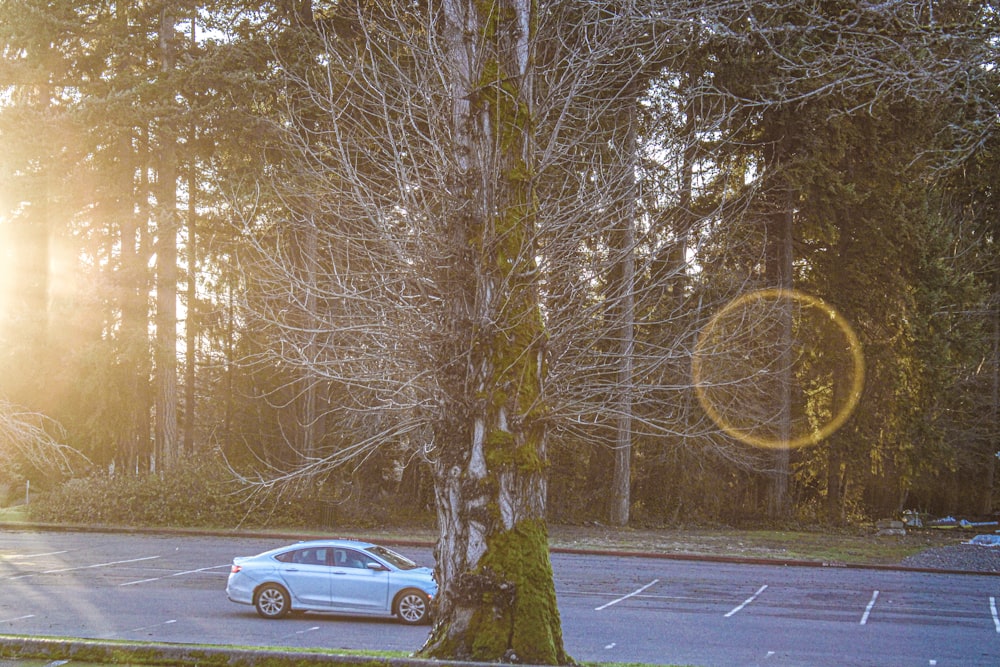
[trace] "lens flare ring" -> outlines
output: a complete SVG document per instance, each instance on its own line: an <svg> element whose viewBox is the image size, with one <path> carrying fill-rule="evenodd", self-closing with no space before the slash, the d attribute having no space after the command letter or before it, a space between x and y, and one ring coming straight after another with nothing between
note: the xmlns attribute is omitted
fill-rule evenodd
<svg viewBox="0 0 1000 667"><path fill-rule="evenodd" d="M864 382L864 360L860 342L850 324L838 311L821 299L796 290L778 289L764 289L745 294L731 301L711 318L699 334L692 358L692 375L697 397L703 409L716 425L731 437L755 447L773 449L790 449L819 443L837 431L847 420L857 406L861 396ZM725 414L733 409L732 404L722 405L722 400L712 396L711 389L717 382L708 376L708 368L713 363L726 363L726 357L713 351L719 347L719 333L725 319L736 316L742 324L747 324L746 313L747 308L769 301L797 306L801 310L808 308L816 309L832 322L843 339L850 358L848 377L849 388L841 405L831 413L824 423L815 425L800 435L788 438L762 436L755 432L755 428L737 424ZM767 368L760 368L751 373L745 373L740 381L755 382L755 376L768 373Z"/></svg>

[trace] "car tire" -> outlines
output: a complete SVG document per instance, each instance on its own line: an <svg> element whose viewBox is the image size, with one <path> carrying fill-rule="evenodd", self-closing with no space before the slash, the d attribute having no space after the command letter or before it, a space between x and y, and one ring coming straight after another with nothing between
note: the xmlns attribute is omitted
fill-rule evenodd
<svg viewBox="0 0 1000 667"><path fill-rule="evenodd" d="M284 616L291 611L290 597L288 593L282 586L275 584L265 584L257 590L254 601L254 604L258 614L265 618L276 619Z"/></svg>
<svg viewBox="0 0 1000 667"><path fill-rule="evenodd" d="M429 618L429 598L421 591L414 589L408 589L403 591L397 596L394 607L394 611L397 618L403 623L409 625L416 625L428 622Z"/></svg>

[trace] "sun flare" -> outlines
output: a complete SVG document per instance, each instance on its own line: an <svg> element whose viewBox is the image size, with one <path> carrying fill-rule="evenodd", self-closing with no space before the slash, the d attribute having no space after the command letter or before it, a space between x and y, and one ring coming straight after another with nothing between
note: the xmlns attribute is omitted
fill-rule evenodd
<svg viewBox="0 0 1000 667"><path fill-rule="evenodd" d="M5 218L0 217L0 323L9 316L10 293L13 283L13 274L15 263L15 249L10 238L9 225Z"/></svg>

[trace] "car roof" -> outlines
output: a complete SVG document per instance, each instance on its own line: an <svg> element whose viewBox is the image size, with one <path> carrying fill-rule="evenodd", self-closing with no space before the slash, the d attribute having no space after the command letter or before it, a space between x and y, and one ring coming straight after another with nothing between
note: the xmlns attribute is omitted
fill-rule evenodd
<svg viewBox="0 0 1000 667"><path fill-rule="evenodd" d="M294 549L324 547L364 549L375 546L374 544L356 540L335 538L337 539L321 539L301 541L272 549L258 555L271 555L280 553Z"/></svg>

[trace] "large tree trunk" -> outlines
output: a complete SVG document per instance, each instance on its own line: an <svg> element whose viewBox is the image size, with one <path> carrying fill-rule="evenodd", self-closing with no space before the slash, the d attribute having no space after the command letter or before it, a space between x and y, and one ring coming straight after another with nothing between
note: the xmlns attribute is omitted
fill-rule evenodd
<svg viewBox="0 0 1000 667"><path fill-rule="evenodd" d="M843 520L843 504L842 471L843 461L838 441L827 442L826 497L824 506L826 521L832 524L840 524Z"/></svg>
<svg viewBox="0 0 1000 667"><path fill-rule="evenodd" d="M145 240L147 230L142 227L140 220L148 219L148 212L144 203L135 211L135 201L148 202L148 184L143 179L135 188L136 163L146 166L149 157L143 147L139 156L134 156L130 136L121 137L121 167L120 182L125 189L121 195L118 210L121 241L120 284L121 332L120 336L123 382L129 397L118 438L115 461L125 473L134 474L147 471L150 465L149 322L148 294L149 290L148 263L148 251Z"/></svg>
<svg viewBox="0 0 1000 667"><path fill-rule="evenodd" d="M996 476L997 454L1000 449L1000 440L996 431L1000 426L1000 304L995 303L1000 297L1000 270L994 274L993 298L994 302L992 317L992 363L991 400L988 408L990 415L989 423L993 425L993 430L987 434L987 447L986 452L984 489L979 512L987 516L992 515L994 502L993 488Z"/></svg>
<svg viewBox="0 0 1000 667"><path fill-rule="evenodd" d="M157 231L156 254L156 417L155 448L158 466L163 470L171 468L178 454L177 397L177 289L178 275L177 264L178 250L177 245L178 217L176 205L177 199L176 132L174 118L160 118L158 150L156 221ZM175 67L175 57L173 45L175 19L170 8L163 8L159 26L161 70L167 74Z"/></svg>
<svg viewBox="0 0 1000 667"><path fill-rule="evenodd" d="M528 0L503 0L493 3L488 14L479 14L485 3L474 0L445 1L445 32L452 83L452 127L455 144L454 204L446 214L451 230L451 264L444 272L451 312L442 344L441 382L444 413L437 432L438 458L435 465L435 488L440 534L436 553L439 590L434 628L421 653L426 657L553 664L566 663L547 543L544 408L540 399L545 367L545 333L539 305L534 241L535 209L531 153L531 98L530 48L534 7Z"/></svg>
<svg viewBox="0 0 1000 667"><path fill-rule="evenodd" d="M185 376L184 425L183 448L189 455L195 451L195 431L197 407L197 392L196 387L197 373L198 331L199 325L196 277L197 273L197 223L196 196L198 187L195 162L192 155L188 173L188 192L186 262L187 266L186 289L185 350ZM189 135L189 141L194 144L197 132L192 128Z"/></svg>
<svg viewBox="0 0 1000 667"><path fill-rule="evenodd" d="M780 340L774 342L778 346L777 377L775 404L779 444L773 452L770 494L768 501L768 513L771 518L783 518L790 512L789 484L790 470L790 459L789 444L792 439L792 393L794 354L793 349L794 299L787 297L780 300L781 306L778 315L781 319ZM782 178L775 196L777 208L768 215L768 251L767 280L773 286L788 293L793 289L793 194Z"/></svg>
<svg viewBox="0 0 1000 667"><path fill-rule="evenodd" d="M616 420L615 464L613 472L611 509L609 520L613 525L624 526L629 523L631 503L631 482L634 356L635 350L635 275L636 267L634 230L636 191L636 164L639 160L636 138L636 110L630 95L627 99L631 106L624 112L626 117L621 152L623 167L627 172L620 178L623 186L616 205L617 213L611 244L617 262L611 288L614 326L617 331L619 355L616 388L617 395L613 398Z"/></svg>

